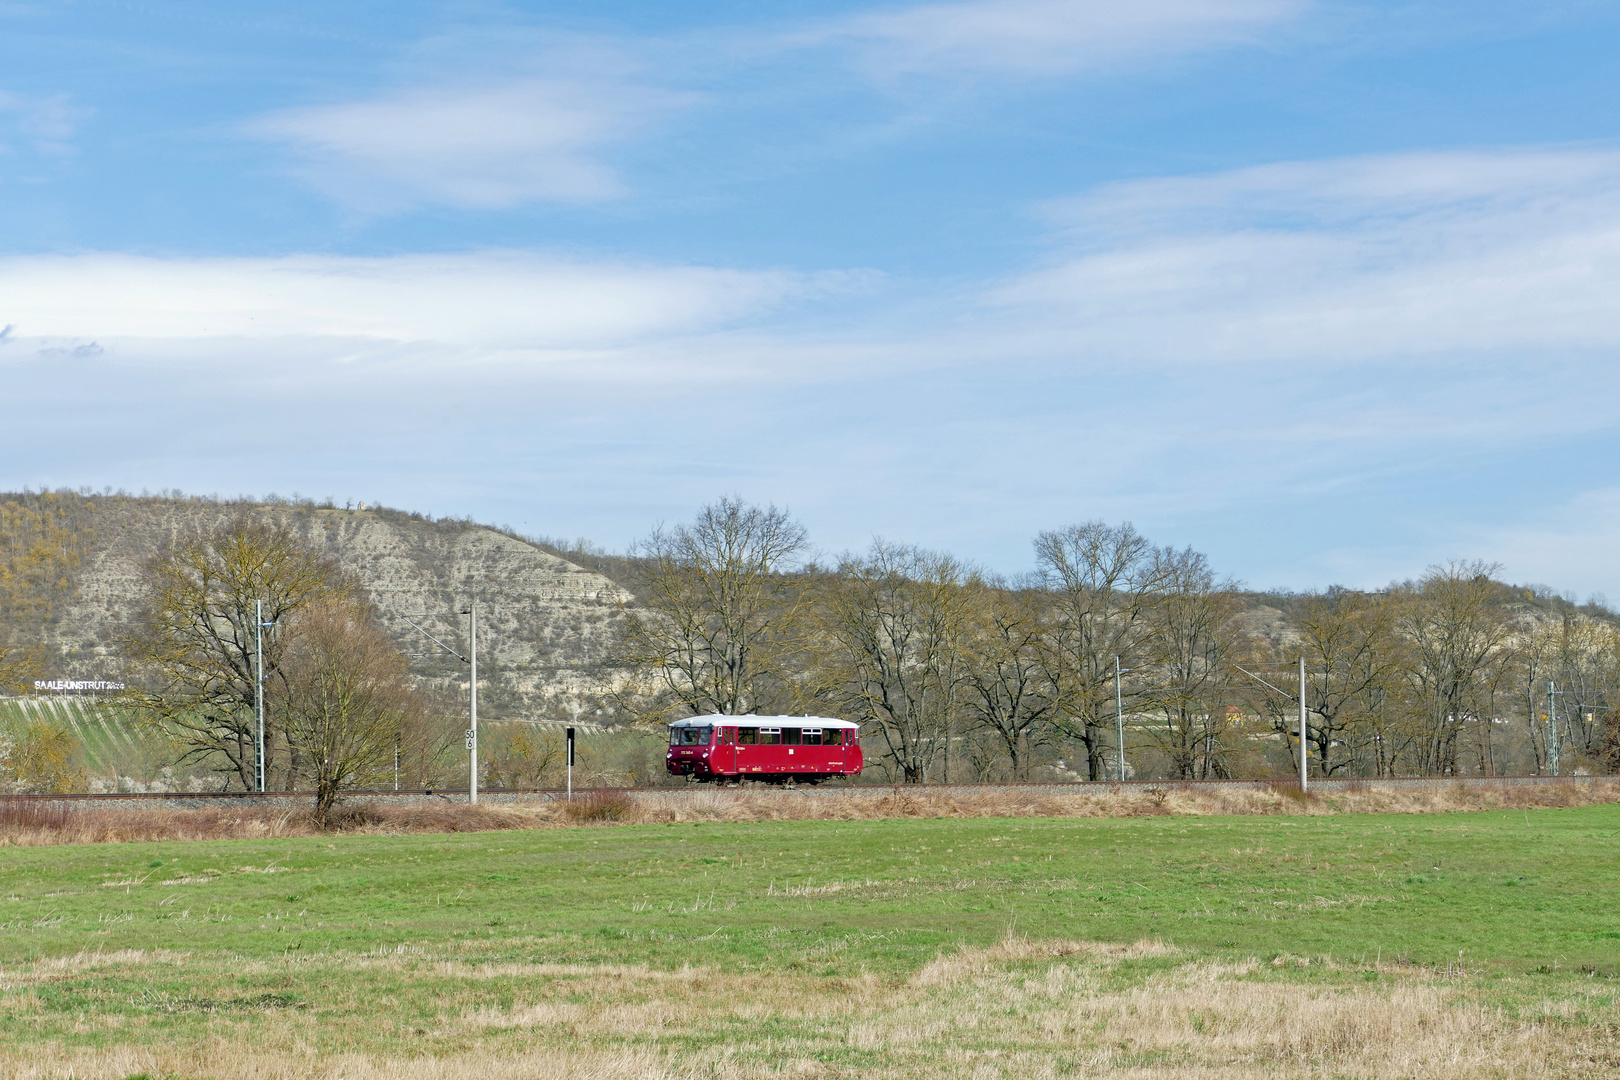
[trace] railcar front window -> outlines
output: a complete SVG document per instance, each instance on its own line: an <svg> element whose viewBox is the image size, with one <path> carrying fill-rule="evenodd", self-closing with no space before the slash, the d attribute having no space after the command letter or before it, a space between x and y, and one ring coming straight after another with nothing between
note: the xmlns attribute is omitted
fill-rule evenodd
<svg viewBox="0 0 1620 1080"><path fill-rule="evenodd" d="M671 741L678 745L708 745L713 728L709 726L692 726L673 729L677 734L677 738Z"/></svg>

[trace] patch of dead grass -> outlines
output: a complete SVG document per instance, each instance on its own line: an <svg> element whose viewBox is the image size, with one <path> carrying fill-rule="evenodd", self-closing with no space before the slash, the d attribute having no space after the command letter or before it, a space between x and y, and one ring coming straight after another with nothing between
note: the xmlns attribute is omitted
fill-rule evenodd
<svg viewBox="0 0 1620 1080"><path fill-rule="evenodd" d="M470 1076L522 1080L652 1080L861 1077L873 1080L1104 1077L1122 1080L1277 1080L1281 1078L1560 1077L1617 1075L1614 1005L1593 1003L1582 1022L1569 1002L1553 1001L1512 1014L1488 1003L1478 982L1407 969L1381 968L1377 983L1356 982L1349 967L1304 983L1279 976L1258 960L1221 964L1182 959L1178 950L1151 940L1125 945L1012 938L991 946L943 954L907 980L866 975L835 979L782 971L744 978L714 967L659 970L631 965L453 964L400 960L402 971L439 988L444 1001L429 1027L399 1031L396 1050L361 1049L394 1022L387 1014L312 1006L201 1026L187 1039L170 1030L139 1046L135 1021L92 1027L100 1046L28 1045L25 1038L0 1047L0 1074L20 1080L116 1080L133 1075L228 1080L446 1080ZM498 973L520 978L517 1000L498 1005L468 977ZM68 968L151 964L160 954L122 953L71 957ZM1119 964L1152 959L1151 974L1121 986ZM31 975L61 974L64 961L45 961ZM348 961L328 956L331 971L353 970Z"/></svg>

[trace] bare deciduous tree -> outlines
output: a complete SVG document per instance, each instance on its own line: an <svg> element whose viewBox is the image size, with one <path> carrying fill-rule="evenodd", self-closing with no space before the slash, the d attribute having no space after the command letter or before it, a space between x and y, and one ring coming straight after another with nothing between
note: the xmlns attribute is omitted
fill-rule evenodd
<svg viewBox="0 0 1620 1080"><path fill-rule="evenodd" d="M282 659L290 638L284 629L291 618L322 597L347 595L353 589L332 564L311 551L285 526L241 517L205 534L179 538L145 567L145 602L136 631L125 642L128 655L147 684L133 698L159 724L188 748L183 760L212 760L247 788L253 787L255 743L255 600L263 600L263 619L282 629L264 636L264 670L268 690L281 679ZM267 746L274 744L274 731L267 732Z"/></svg>
<svg viewBox="0 0 1620 1080"><path fill-rule="evenodd" d="M1395 628L1395 604L1385 596L1335 588L1326 593L1307 597L1296 620L1307 669L1307 736L1313 748L1319 775L1331 776L1348 770L1370 748L1376 758L1384 740L1380 721L1387 719L1387 710L1382 708L1398 675L1402 656Z"/></svg>
<svg viewBox="0 0 1620 1080"><path fill-rule="evenodd" d="M1606 716L1620 703L1620 629L1582 614L1566 613L1553 628L1553 656L1557 671L1550 675L1557 683L1561 734L1568 742L1563 749L1577 760L1601 756Z"/></svg>
<svg viewBox="0 0 1620 1080"><path fill-rule="evenodd" d="M1052 719L1058 707L1058 691L1048 674L1052 668L1042 592L1032 588L1010 588L998 583L974 589L976 601L964 640L965 706L975 723L994 734L1004 747L1013 776L1027 778L1030 765L1030 743Z"/></svg>
<svg viewBox="0 0 1620 1080"><path fill-rule="evenodd" d="M677 715L740 714L782 704L796 695L791 676L799 664L797 630L801 612L802 583L784 573L806 546L806 531L783 509L753 506L729 497L703 508L693 524L657 529L638 551L646 561L646 579L638 606L629 611L619 660L634 670L647 693L635 712L664 719Z"/></svg>
<svg viewBox="0 0 1620 1080"><path fill-rule="evenodd" d="M316 822L326 824L334 804L345 789L386 782L398 751L411 754L430 737L429 708L410 678L406 661L377 625L370 607L350 597L329 597L315 601L300 611L282 666L283 679L274 705L289 743L298 749L301 779L314 784Z"/></svg>
<svg viewBox="0 0 1620 1080"><path fill-rule="evenodd" d="M1493 601L1499 587L1491 578L1497 567L1473 560L1432 567L1416 584L1405 589L1403 613L1398 625L1411 647L1412 657L1407 672L1417 719L1424 736L1415 749L1417 770L1430 775L1455 775L1458 770L1459 735L1465 723L1491 721L1498 678L1504 670L1511 624L1501 606Z"/></svg>
<svg viewBox="0 0 1620 1080"><path fill-rule="evenodd" d="M489 748L480 752L484 755L485 783L492 789L507 788L511 789L540 787L564 761L565 749L563 733L555 729L536 728L524 725L517 730L496 738L488 738L485 743Z"/></svg>
<svg viewBox="0 0 1620 1080"><path fill-rule="evenodd" d="M1148 670L1152 679L1142 698L1161 721L1148 727L1150 738L1166 756L1177 779L1217 779L1233 776L1231 760L1237 748L1231 744L1234 728L1244 715L1239 704L1246 699L1246 689L1234 685L1233 654L1238 643L1232 623L1239 606L1230 584L1217 580L1205 556L1190 549L1162 553L1164 580L1152 612L1154 632L1148 647Z"/></svg>
<svg viewBox="0 0 1620 1080"><path fill-rule="evenodd" d="M886 761L907 783L923 782L938 755L948 755L959 694L963 626L969 601L966 587L972 576L953 557L877 540L866 556L843 558L834 581L820 595L824 612L821 628L826 647L821 676L831 698L854 719L875 730L884 742Z"/></svg>
<svg viewBox="0 0 1620 1080"><path fill-rule="evenodd" d="M1167 561L1128 523L1117 526L1095 521L1057 531L1043 532L1034 540L1038 572L1052 599L1052 616L1047 650L1048 674L1061 700L1055 716L1060 728L1084 746L1088 780L1103 780L1107 751L1114 741L1115 692L1113 682L1116 659L1126 669L1138 664L1142 646L1153 630L1147 614L1165 582Z"/></svg>

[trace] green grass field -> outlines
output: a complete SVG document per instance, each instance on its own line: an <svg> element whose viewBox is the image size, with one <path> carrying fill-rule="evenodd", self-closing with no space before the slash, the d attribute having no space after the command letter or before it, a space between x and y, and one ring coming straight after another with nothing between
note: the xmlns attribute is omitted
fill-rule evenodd
<svg viewBox="0 0 1620 1080"><path fill-rule="evenodd" d="M487 1074L540 1075L559 1061L573 1062L561 1075L772 1075L796 1061L792 1075L1066 1075L1064 1068L1168 1069L1163 1075L1430 1075L1422 1057L1360 1059L1355 1048L1266 1049L1265 1011L1297 994L1386 1020L1429 1007L1436 1018L1481 1017L1458 1044L1540 1038L1575 1055L1546 1075L1617 1075L1620 1062L1596 1052L1616 1035L1620 963L1620 806L1411 816L905 820L632 826L448 835L0 848L0 1054L14 1075L121 1075L141 1069L189 1075L315 1075L341 1057L349 1075L407 1075L400 1061L460 1061ZM1210 1001L1212 1033L1240 1012L1260 1050L1207 1055L1194 1020L1199 999ZM1192 1002L1151 1030L1125 1035L1131 994ZM1402 994L1429 993L1428 1005L1400 1005Z"/></svg>

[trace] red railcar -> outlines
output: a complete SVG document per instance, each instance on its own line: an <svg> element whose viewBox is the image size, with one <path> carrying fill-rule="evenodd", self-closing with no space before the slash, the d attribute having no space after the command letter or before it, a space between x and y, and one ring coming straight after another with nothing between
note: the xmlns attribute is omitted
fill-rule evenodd
<svg viewBox="0 0 1620 1080"><path fill-rule="evenodd" d="M817 783L836 776L860 774L864 760L859 741L859 724L834 718L713 714L683 719L670 724L670 743L666 758L668 772L706 782L759 781Z"/></svg>

